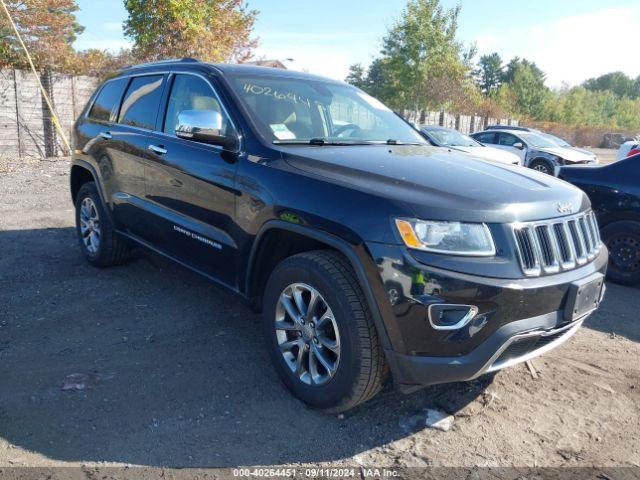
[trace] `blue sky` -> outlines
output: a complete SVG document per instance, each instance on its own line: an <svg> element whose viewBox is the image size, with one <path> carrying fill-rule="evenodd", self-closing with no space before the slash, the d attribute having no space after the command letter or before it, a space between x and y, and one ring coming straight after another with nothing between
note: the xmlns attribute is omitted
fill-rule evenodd
<svg viewBox="0 0 640 480"><path fill-rule="evenodd" d="M506 60L516 55L534 60L547 74L549 85L558 87L565 83L574 85L590 77L619 69L634 77L640 75L640 64L637 53L637 33L640 22L640 0L494 0L443 0L443 5L451 7L460 2L462 9L459 24L459 39L468 44L475 42L480 54L496 51ZM407 0L321 0L254 0L249 2L250 7L260 11L254 32L261 42L256 54L267 58L294 59L287 65L292 68L341 79L346 75L349 65L358 62L368 64L380 49L380 38L401 12ZM104 48L115 50L129 44L122 34L121 23L127 16L121 0L79 0L78 20L87 29L76 43L76 48Z"/></svg>

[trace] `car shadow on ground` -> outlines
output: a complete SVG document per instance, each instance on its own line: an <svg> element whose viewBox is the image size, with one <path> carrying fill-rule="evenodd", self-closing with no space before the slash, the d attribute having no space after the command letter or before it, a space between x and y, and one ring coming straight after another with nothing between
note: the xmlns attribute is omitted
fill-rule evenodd
<svg viewBox="0 0 640 480"><path fill-rule="evenodd" d="M598 311L586 320L584 326L601 332L618 335L629 339L636 342L640 342L640 319L638 313L640 310L640 286L623 286L607 282L606 287L607 289L604 300Z"/></svg>
<svg viewBox="0 0 640 480"><path fill-rule="evenodd" d="M339 460L404 437L424 427L424 408L439 408L453 414L481 396L493 377L489 376L473 382L434 387L406 396L388 386L373 400L341 417L311 410L288 394L273 370L261 336L260 320L239 297L156 255L136 250L128 265L101 270L89 266L81 257L72 228L0 232L0 377L3 383L0 404L0 435L5 441L54 460L90 462L103 461L159 466L222 466L283 464Z"/></svg>
<svg viewBox="0 0 640 480"><path fill-rule="evenodd" d="M421 417L425 408L438 408L454 414L473 402L485 402L485 390L494 377L488 375L472 382L431 387L405 397L389 386L374 399L342 417L314 412L293 398L279 381L270 364L261 333L260 320L239 297L154 254L136 250L128 265L101 270L89 266L80 255L73 228L0 232L0 377L3 383L0 404L0 435L5 441L54 460L90 462L105 461L157 466L202 466L213 467L327 462L343 459L407 436L424 427ZM622 328L615 322L617 298L637 292L613 286L603 310L610 304L614 312L594 315L587 326L638 340L638 328Z"/></svg>

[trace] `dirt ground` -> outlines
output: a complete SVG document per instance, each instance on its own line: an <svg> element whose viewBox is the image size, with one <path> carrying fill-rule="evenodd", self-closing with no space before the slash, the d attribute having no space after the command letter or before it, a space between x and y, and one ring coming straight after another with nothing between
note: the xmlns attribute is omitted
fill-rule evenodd
<svg viewBox="0 0 640 480"><path fill-rule="evenodd" d="M406 397L388 387L376 398L344 416L328 416L306 408L286 391L273 371L259 331L259 319L240 299L182 268L140 249L126 266L101 270L89 266L81 257L73 229L73 213L68 192L68 165L65 161L39 163L0 175L0 467L126 464L153 466L353 465L376 466L640 466L640 289L609 285L604 305L569 342L533 362L540 373L536 380L523 364L473 382L431 387ZM424 427L424 409L441 409L456 417L451 430L444 432Z"/></svg>

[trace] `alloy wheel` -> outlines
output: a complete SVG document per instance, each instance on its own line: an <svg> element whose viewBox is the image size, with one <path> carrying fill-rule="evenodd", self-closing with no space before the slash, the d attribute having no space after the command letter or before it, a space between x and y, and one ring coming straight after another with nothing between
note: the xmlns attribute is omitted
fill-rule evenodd
<svg viewBox="0 0 640 480"><path fill-rule="evenodd" d="M538 164L533 167L534 171L538 171L546 174L550 174L550 172L548 168L543 164Z"/></svg>
<svg viewBox="0 0 640 480"><path fill-rule="evenodd" d="M310 286L302 283L294 283L286 287L279 297L275 315L275 327L277 342L285 362L291 371L304 383L310 385L323 385L333 378L337 371L340 359L340 339L339 330L333 312L324 298L317 290Z"/></svg>
<svg viewBox="0 0 640 480"><path fill-rule="evenodd" d="M97 208L91 197L87 197L82 200L80 207L80 229L82 240L88 252L92 254L96 254L100 246L101 233L100 222Z"/></svg>

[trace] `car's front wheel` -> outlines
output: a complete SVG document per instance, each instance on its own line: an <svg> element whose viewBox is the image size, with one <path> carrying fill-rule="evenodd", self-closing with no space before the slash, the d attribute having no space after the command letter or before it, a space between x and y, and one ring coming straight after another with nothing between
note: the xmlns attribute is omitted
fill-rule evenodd
<svg viewBox="0 0 640 480"><path fill-rule="evenodd" d="M607 276L613 282L625 285L634 285L640 283L640 223L632 221L619 221L606 225L601 232L603 240L609 250L609 264Z"/></svg>
<svg viewBox="0 0 640 480"><path fill-rule="evenodd" d="M553 175L554 171L552 165L549 164L546 160L538 159L532 162L530 166L531 169L550 175Z"/></svg>
<svg viewBox="0 0 640 480"><path fill-rule="evenodd" d="M103 205L94 182L86 182L80 189L76 198L76 229L81 249L86 259L95 266L103 267L121 264L125 261L128 255L128 247L123 239L117 235Z"/></svg>
<svg viewBox="0 0 640 480"><path fill-rule="evenodd" d="M277 373L293 394L309 405L331 412L345 411L369 399L381 389L387 374L384 355L362 290L348 262L340 254L330 251L313 251L292 256L278 265L270 277L264 294L264 329L270 354Z"/></svg>

